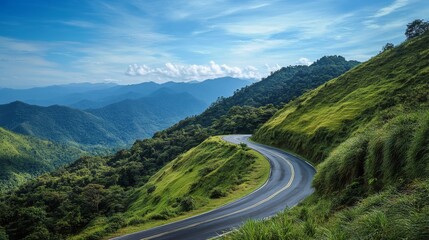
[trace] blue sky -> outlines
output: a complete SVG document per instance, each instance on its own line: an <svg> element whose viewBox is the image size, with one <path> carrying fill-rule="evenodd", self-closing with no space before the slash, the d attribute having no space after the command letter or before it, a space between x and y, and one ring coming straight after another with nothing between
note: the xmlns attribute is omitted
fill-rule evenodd
<svg viewBox="0 0 429 240"><path fill-rule="evenodd" d="M415 19L429 17L429 2L425 0L376 0L344 1L324 0L314 1L262 0L240 1L206 0L143 1L57 0L36 1L18 0L0 0L0 87L20 88L77 82L114 82L120 84L131 84L146 81L162 82L199 80L229 75L237 77L258 79L282 66L310 63L325 55L342 55L348 59L364 61L377 53L386 42L398 44L404 40L405 25Z"/></svg>

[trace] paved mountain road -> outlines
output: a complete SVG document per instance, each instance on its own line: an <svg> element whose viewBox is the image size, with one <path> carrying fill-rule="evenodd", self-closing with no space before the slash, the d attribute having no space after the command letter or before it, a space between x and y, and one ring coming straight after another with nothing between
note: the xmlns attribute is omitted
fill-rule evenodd
<svg viewBox="0 0 429 240"><path fill-rule="evenodd" d="M238 144L242 142L247 144L251 148L259 152L263 155L270 161L271 169L271 173L267 182L260 188L254 192L240 199L216 209L196 216L150 229L127 235L115 238L119 240L156 239L172 239L176 240L187 239L205 239L214 237L239 226L247 219L261 219L272 216L286 207L292 207L312 193L311 182L315 173L315 169L303 160L283 151L264 145L251 142L248 139L251 135L228 135L223 137L224 140L233 143Z"/></svg>

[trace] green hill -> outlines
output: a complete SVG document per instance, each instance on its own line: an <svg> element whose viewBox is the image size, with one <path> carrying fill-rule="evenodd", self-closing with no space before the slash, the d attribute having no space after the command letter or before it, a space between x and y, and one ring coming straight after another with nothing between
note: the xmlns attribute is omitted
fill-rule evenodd
<svg viewBox="0 0 429 240"><path fill-rule="evenodd" d="M405 42L400 46L377 55L367 62L361 64L345 74L322 85L313 91L307 93L287 105L257 131L253 139L258 141L289 149L303 155L316 163L324 160L333 149L356 132L363 131L370 126L377 126L396 116L407 114L428 108L428 101L429 51L427 45L429 36L425 36Z"/></svg>
<svg viewBox="0 0 429 240"><path fill-rule="evenodd" d="M341 76L332 80L288 104L256 132L254 139L299 153L318 165L313 185L316 193L299 206L285 212L266 222L258 222L250 221L239 231L225 238L230 239L427 239L429 235L428 225L429 189L429 33L410 40L397 47L383 52Z"/></svg>
<svg viewBox="0 0 429 240"><path fill-rule="evenodd" d="M77 159L81 155L85 153L75 148L57 144L32 137L25 136L13 133L2 128L0 128L0 190L2 191L7 190L24 182L30 178L36 176Z"/></svg>
<svg viewBox="0 0 429 240"><path fill-rule="evenodd" d="M269 163L263 156L249 148L225 142L218 137L211 137L196 147L181 155L169 163L150 178L144 186L136 189L132 196L134 200L123 215L124 226L129 226L120 230L110 237L129 233L174 221L213 209L252 192L266 181L269 175L270 169ZM90 236L103 235L110 230L111 223L108 218L98 218L92 222L89 227L73 239L89 238Z"/></svg>

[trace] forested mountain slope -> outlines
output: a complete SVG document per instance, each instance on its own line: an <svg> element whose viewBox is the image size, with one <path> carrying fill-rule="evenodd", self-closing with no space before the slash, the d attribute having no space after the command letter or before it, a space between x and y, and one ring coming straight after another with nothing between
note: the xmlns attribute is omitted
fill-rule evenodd
<svg viewBox="0 0 429 240"><path fill-rule="evenodd" d="M85 111L57 105L46 107L31 105L21 102L15 102L0 106L0 126L8 129L17 133L33 136L64 144L70 144L90 149L94 147L111 147L124 146L133 142L137 139L148 138L155 133L172 125L183 118L197 114L204 110L206 104L187 93L176 93L161 89L150 96L133 100L125 100L102 108Z"/></svg>
<svg viewBox="0 0 429 240"><path fill-rule="evenodd" d="M6 105L0 105L0 126L1 126L17 133L34 136L52 141L70 144L95 145L112 146L120 144L124 144L124 142L120 137L120 133L112 124L101 118L89 113L79 110L57 105L46 107L31 105L21 102L14 102Z"/></svg>
<svg viewBox="0 0 429 240"><path fill-rule="evenodd" d="M51 142L13 133L2 128L0 128L0 191L4 191L9 189L24 182L30 178L51 170L62 165L69 163L85 153L81 151L80 149L57 144Z"/></svg>
<svg viewBox="0 0 429 240"><path fill-rule="evenodd" d="M319 86L327 81L340 75L357 65L360 62L354 61L347 61L343 56L325 56L316 61L309 66L303 65L283 67L260 81L236 91L234 95L228 98L223 98L219 100L211 106L202 114L196 117L195 122L199 123L205 126L212 124L214 120L227 113L230 108L234 106L246 106L259 107L271 104L278 107L301 95L305 92Z"/></svg>
<svg viewBox="0 0 429 240"><path fill-rule="evenodd" d="M128 143L136 140L150 137L156 132L166 128L186 117L201 113L206 107L205 103L188 93L176 93L167 89L160 89L145 98L125 100L99 109L86 110L87 111L113 125L117 130L124 141Z"/></svg>

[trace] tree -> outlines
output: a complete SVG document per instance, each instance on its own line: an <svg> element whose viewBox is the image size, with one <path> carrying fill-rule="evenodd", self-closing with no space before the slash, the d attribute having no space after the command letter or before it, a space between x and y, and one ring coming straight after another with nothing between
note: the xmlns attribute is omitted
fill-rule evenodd
<svg viewBox="0 0 429 240"><path fill-rule="evenodd" d="M104 197L105 190L103 185L97 184L93 184L91 183L84 187L83 190L82 194L85 200L89 205L92 208L98 213L99 211L99 206Z"/></svg>
<svg viewBox="0 0 429 240"><path fill-rule="evenodd" d="M427 31L429 30L429 22L426 22L422 19L417 19L412 22L408 24L407 23L407 28L405 34L407 38L407 39L411 39L421 35Z"/></svg>
<svg viewBox="0 0 429 240"><path fill-rule="evenodd" d="M386 51L394 48L394 44L392 43L386 43L385 47L384 45L381 52L385 52Z"/></svg>

